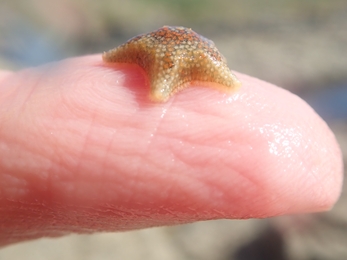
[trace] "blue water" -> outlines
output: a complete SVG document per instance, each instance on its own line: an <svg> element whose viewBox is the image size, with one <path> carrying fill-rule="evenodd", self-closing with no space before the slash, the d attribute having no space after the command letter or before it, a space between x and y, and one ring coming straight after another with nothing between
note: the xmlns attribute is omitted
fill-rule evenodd
<svg viewBox="0 0 347 260"><path fill-rule="evenodd" d="M65 55L64 50L60 49L57 40L57 36L49 33L43 33L40 28L17 17L11 23L7 24L6 29L1 32L2 34L0 40L0 54L5 60L9 60L11 64L15 65L19 68L24 68L30 66L35 66L61 59Z"/></svg>
<svg viewBox="0 0 347 260"><path fill-rule="evenodd" d="M332 86L323 90L318 91L309 95L301 96L305 101L314 108L317 113L324 119L328 121L331 120L347 120L347 82L339 85Z"/></svg>

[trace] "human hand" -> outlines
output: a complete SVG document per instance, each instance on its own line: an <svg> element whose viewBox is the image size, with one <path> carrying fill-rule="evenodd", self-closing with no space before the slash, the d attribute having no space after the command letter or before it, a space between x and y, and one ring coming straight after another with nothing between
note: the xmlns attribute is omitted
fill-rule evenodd
<svg viewBox="0 0 347 260"><path fill-rule="evenodd" d="M270 84L242 74L236 74L244 85L232 97L211 89L191 87L177 94L166 103L152 103L147 99L148 87L144 87L145 77L137 67L124 65L104 66L100 56L87 56L63 61L14 73L0 72L0 244L6 244L44 236L60 236L71 232L84 233L100 231L117 231L192 222L200 220L227 218L262 218L287 214L321 211L331 208L339 197L342 181L342 157L334 136L327 126L304 101L288 92Z"/></svg>

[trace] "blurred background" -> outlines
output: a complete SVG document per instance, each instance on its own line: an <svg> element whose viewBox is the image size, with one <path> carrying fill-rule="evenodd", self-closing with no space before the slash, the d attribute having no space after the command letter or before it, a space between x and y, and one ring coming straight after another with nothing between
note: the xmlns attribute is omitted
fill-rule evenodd
<svg viewBox="0 0 347 260"><path fill-rule="evenodd" d="M274 83L302 97L324 118L335 133L343 151L346 165L347 153L347 0L341 0L172 0L106 0L102 1L84 0L0 0L0 69L17 70L74 56L98 53L117 46L133 36L154 30L165 25L176 25L188 27L214 41L232 69ZM186 225L112 234L76 235L54 239L42 239L10 246L0 250L0 259L105 259L152 259L169 260L173 259L220 260L304 260L347 259L347 194L343 192L341 199L331 212L260 220L226 220L202 222Z"/></svg>

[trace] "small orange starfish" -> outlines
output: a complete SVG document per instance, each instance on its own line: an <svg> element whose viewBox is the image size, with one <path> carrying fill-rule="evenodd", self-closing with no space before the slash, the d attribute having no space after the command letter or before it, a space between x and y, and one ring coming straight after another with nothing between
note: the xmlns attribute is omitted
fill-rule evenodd
<svg viewBox="0 0 347 260"><path fill-rule="evenodd" d="M155 101L166 101L171 95L184 88L192 82L196 81L200 83L210 82L204 85L215 87L229 93L238 88L241 84L239 80L232 74L226 63L226 60L219 52L212 41L207 39L190 29L182 27L177 27L165 26L150 33L137 36L116 48L104 53L102 57L105 62L130 63L135 63L144 69L150 81L150 98Z"/></svg>

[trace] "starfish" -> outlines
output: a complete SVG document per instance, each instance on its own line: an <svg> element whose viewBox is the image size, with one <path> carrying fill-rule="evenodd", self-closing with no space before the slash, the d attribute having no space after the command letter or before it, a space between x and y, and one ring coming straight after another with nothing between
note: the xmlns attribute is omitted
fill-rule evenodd
<svg viewBox="0 0 347 260"><path fill-rule="evenodd" d="M186 87L192 82L198 82L202 85L215 87L225 92L230 93L241 85L240 81L232 73L228 67L225 58L221 55L212 41L196 33L192 29L181 27L165 26L155 31L134 37L118 47L107 52L104 52L102 57L105 62L128 63L133 63L139 65L145 72L149 78L150 86L150 98L154 101L166 101L170 96Z"/></svg>

